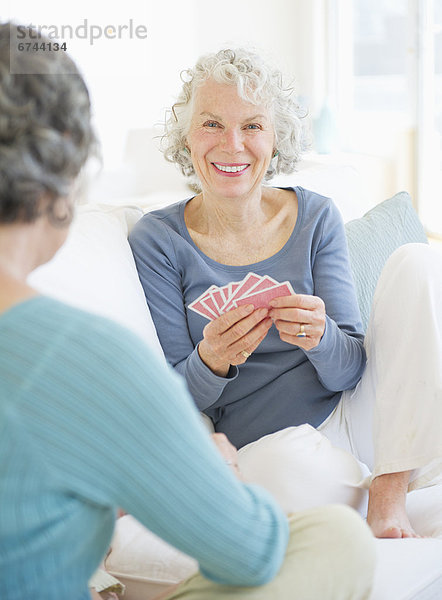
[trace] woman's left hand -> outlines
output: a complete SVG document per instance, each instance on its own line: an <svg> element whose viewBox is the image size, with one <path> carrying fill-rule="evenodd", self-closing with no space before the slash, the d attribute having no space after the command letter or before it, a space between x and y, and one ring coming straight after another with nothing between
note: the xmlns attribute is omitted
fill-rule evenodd
<svg viewBox="0 0 442 600"><path fill-rule="evenodd" d="M221 433L213 433L211 437L221 455L226 463L231 469L235 475L238 479L242 480L242 479L238 464L238 455L236 447L232 445L225 434Z"/></svg>
<svg viewBox="0 0 442 600"><path fill-rule="evenodd" d="M269 312L269 316L273 319L281 340L300 347L306 350L310 350L316 347L319 343L324 333L326 320L325 305L322 299L318 297L310 295L295 294L274 299L269 304L273 307ZM305 332L305 337L297 337L297 334Z"/></svg>

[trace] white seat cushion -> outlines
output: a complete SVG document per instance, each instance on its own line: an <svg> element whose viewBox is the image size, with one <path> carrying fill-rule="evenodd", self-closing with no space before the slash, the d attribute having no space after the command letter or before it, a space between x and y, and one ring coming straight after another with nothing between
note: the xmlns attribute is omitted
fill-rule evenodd
<svg viewBox="0 0 442 600"><path fill-rule="evenodd" d="M184 554L162 540L147 529L129 514L117 520L115 531L111 546L111 550L105 561L106 570L126 586L125 600L149 600L173 585L186 578L198 570L198 564L194 559Z"/></svg>
<svg viewBox="0 0 442 600"><path fill-rule="evenodd" d="M105 562L106 569L126 585L125 600L150 600L171 586L192 574L197 568L196 562L164 542L145 528L129 515L118 520L111 551ZM403 540L376 540L378 562L376 571L373 591L370 600L440 600L442 596L442 539L405 539Z"/></svg>
<svg viewBox="0 0 442 600"><path fill-rule="evenodd" d="M370 600L440 600L442 596L442 539L403 539L401 540L376 540L378 559L373 591Z"/></svg>

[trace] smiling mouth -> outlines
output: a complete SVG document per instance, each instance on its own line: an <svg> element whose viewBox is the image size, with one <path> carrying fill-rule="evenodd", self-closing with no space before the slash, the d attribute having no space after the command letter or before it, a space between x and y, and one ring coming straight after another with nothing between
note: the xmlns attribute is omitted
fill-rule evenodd
<svg viewBox="0 0 442 600"><path fill-rule="evenodd" d="M232 165L226 164L216 163L212 163L213 166L218 170L225 173L239 173L243 171L249 167L249 164Z"/></svg>

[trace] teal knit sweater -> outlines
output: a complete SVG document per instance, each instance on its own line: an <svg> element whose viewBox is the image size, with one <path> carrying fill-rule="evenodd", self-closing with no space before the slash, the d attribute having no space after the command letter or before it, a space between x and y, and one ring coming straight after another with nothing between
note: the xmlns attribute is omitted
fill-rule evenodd
<svg viewBox="0 0 442 600"><path fill-rule="evenodd" d="M87 581L97 567L111 540L116 507L124 508L156 534L198 560L203 574L216 582L237 585L258 585L272 578L279 568L287 545L288 529L286 519L271 497L260 488L239 483L218 454L180 377L156 358L138 338L113 323L45 297L37 297L17 305L0 316L0 597L4 600L88 599Z"/></svg>

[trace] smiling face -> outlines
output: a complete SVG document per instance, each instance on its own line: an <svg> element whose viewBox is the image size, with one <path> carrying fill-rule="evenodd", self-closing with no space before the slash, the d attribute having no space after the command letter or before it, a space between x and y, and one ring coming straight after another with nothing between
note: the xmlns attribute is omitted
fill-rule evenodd
<svg viewBox="0 0 442 600"><path fill-rule="evenodd" d="M239 96L235 85L223 84L210 79L195 91L193 112L187 140L193 164L202 186L203 193L226 198L247 197L260 187L263 180L274 151L274 131L270 111L263 105L255 105L243 99Z"/></svg>

